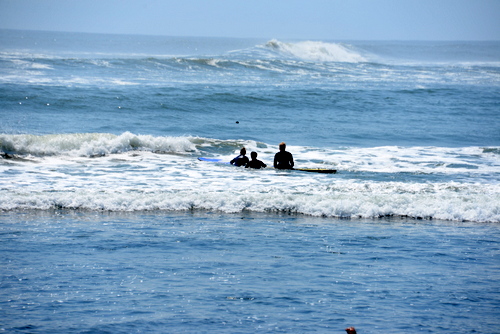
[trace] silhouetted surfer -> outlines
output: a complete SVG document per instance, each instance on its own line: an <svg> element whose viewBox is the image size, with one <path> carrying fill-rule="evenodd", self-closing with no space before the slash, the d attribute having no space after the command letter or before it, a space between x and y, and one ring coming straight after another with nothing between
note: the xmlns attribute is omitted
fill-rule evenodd
<svg viewBox="0 0 500 334"><path fill-rule="evenodd" d="M249 161L248 157L246 155L246 150L244 146L240 151L240 155L236 157L230 161L231 164L237 166L245 166Z"/></svg>
<svg viewBox="0 0 500 334"><path fill-rule="evenodd" d="M281 169L293 169L294 163L293 159L293 155L290 152L286 151L286 143L283 142L279 144L279 146L280 151L279 152L275 154L274 161L274 168Z"/></svg>
<svg viewBox="0 0 500 334"><path fill-rule="evenodd" d="M245 167L248 168L253 168L258 169L267 167L267 165L260 160L257 159L257 152L251 152L251 160L247 163Z"/></svg>

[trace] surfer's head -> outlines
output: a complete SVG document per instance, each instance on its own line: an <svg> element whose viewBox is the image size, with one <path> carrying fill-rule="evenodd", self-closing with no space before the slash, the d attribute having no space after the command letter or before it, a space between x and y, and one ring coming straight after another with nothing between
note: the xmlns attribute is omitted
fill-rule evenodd
<svg viewBox="0 0 500 334"><path fill-rule="evenodd" d="M257 152L253 151L251 153L251 157L252 159L256 159L257 157Z"/></svg>
<svg viewBox="0 0 500 334"><path fill-rule="evenodd" d="M246 149L244 146L240 151L240 155L246 155Z"/></svg>
<svg viewBox="0 0 500 334"><path fill-rule="evenodd" d="M286 143L285 142L281 142L279 145L280 152L281 151L285 151L286 147Z"/></svg>

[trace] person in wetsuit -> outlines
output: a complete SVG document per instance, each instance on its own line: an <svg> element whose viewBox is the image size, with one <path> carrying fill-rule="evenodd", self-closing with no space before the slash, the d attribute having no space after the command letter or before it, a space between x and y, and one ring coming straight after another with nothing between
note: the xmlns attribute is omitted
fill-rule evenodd
<svg viewBox="0 0 500 334"><path fill-rule="evenodd" d="M230 161L231 164L237 166L245 166L249 161L248 157L246 155L246 150L244 146L240 151L240 155L236 157Z"/></svg>
<svg viewBox="0 0 500 334"><path fill-rule="evenodd" d="M294 163L293 159L293 155L290 152L286 151L286 143L282 142L279 146L280 151L275 154L274 161L274 168L279 169L293 169Z"/></svg>
<svg viewBox="0 0 500 334"><path fill-rule="evenodd" d="M258 169L267 167L267 165L260 160L257 159L257 152L251 152L251 160L246 164L245 168L253 168Z"/></svg>

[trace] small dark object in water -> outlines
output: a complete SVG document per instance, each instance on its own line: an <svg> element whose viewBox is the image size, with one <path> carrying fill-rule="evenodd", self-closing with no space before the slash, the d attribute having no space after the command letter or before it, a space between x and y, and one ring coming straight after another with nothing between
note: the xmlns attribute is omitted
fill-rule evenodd
<svg viewBox="0 0 500 334"><path fill-rule="evenodd" d="M13 159L13 156L9 154L5 153L1 153L0 156L5 159Z"/></svg>

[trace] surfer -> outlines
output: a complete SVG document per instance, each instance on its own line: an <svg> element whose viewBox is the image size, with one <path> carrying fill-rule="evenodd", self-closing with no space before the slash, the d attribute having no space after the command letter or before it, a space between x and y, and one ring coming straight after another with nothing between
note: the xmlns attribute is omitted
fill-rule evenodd
<svg viewBox="0 0 500 334"><path fill-rule="evenodd" d="M286 151L286 143L282 142L279 146L280 151L275 154L274 161L274 168L279 169L293 169L294 163L293 159L293 155L290 152Z"/></svg>
<svg viewBox="0 0 500 334"><path fill-rule="evenodd" d="M231 164L237 166L245 166L249 161L248 157L246 155L246 150L244 146L240 151L240 155L236 157L230 161Z"/></svg>
<svg viewBox="0 0 500 334"><path fill-rule="evenodd" d="M349 334L356 334L356 331L354 327L349 327L345 329L346 333Z"/></svg>
<svg viewBox="0 0 500 334"><path fill-rule="evenodd" d="M245 168L253 168L258 169L267 167L267 165L260 160L257 159L257 152L253 152L255 151L251 152L251 160L246 164Z"/></svg>

